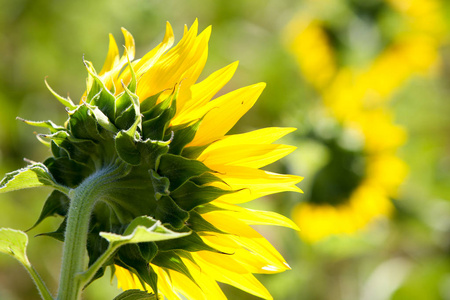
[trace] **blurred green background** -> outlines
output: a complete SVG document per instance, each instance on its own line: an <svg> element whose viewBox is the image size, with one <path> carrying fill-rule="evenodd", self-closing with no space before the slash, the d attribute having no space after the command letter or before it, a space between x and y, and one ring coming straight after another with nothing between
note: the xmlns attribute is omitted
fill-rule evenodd
<svg viewBox="0 0 450 300"><path fill-rule="evenodd" d="M326 162L327 145L318 145L313 133L320 132L322 112L327 110L323 100L330 84L317 83L303 67L319 55L313 46L299 58L292 49L293 39L298 38L299 44L316 43L298 37L307 23L319 21L335 59L335 69L364 70L395 42L419 30L422 37L430 36L430 45L437 55L418 71L411 71L392 91L382 107L391 113L395 124L403 127L407 134L407 140L395 149L395 154L407 164L409 171L392 202L394 208L389 217L378 218L355 233L329 236L314 243L304 240L294 231L283 228L257 227L286 258L293 270L279 274L259 277L276 299L358 299L371 300L394 299L450 299L450 34L450 3L445 0L333 0L326 1L254 0L239 1L163 0L77 0L0 0L0 176L25 165L24 158L42 162L50 152L36 140L32 128L16 120L16 116L32 120L51 120L61 124L65 119L64 108L53 98L44 85L44 77L61 96L69 93L72 99L79 99L84 91L86 74L82 61L83 56L100 69L107 53L108 33L113 33L119 44L123 43L120 31L122 25L133 34L137 47L137 57L141 57L161 40L167 20L173 25L176 38L181 39L184 23L190 26L197 17L202 29L211 24L213 29L207 65L201 78L238 59L241 63L232 81L225 87L225 91L262 81L268 86L254 108L244 117L232 131L241 132L269 126L286 126L299 128L296 132L285 138L283 142L298 146L296 152L267 169L305 176L305 180L299 184L306 194L300 195L282 194L249 204L292 217L294 207L309 200L316 175ZM0 195L0 226L25 230L33 225L50 190L38 189ZM33 237L39 233L56 230L59 220L48 219L29 233L29 257L52 291L56 291L59 272L61 243L46 237ZM32 281L18 263L3 254L0 258L0 300L39 299ZM117 294L116 283L106 276L86 289L85 299L111 299ZM225 290L230 299L257 299L226 285ZM314 74L327 71L326 59L321 56L312 68ZM388 72L378 79L388 84L391 79ZM405 65L404 57L400 56L392 64ZM384 132L382 138L388 138L389 132ZM407 15L410 7L414 15ZM336 72L328 76L331 81Z"/></svg>

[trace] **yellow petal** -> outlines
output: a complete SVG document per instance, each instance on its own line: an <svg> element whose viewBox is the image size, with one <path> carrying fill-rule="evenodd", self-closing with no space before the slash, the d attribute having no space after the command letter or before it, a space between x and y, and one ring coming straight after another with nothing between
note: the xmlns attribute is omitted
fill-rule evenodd
<svg viewBox="0 0 450 300"><path fill-rule="evenodd" d="M172 45L174 41L174 37L173 30L169 22L166 22L166 32L162 42L157 46L150 51L139 60L132 63L136 76L136 77L139 82L140 77L151 68ZM131 73L129 68L125 68L118 78L116 79L115 84L117 89L116 94L117 94L123 91L122 87L121 82L128 84L131 79ZM146 99L140 99L142 101Z"/></svg>
<svg viewBox="0 0 450 300"><path fill-rule="evenodd" d="M185 75L192 76L198 73L188 74L191 67L195 68L203 64L205 59L204 57L206 51L210 33L210 26L197 37L198 23L193 25L178 44L164 55L162 56L160 60L141 77L138 87L137 93L142 100L166 89L172 89L176 84L180 84L185 88L190 88L189 81L182 83L186 80Z"/></svg>
<svg viewBox="0 0 450 300"><path fill-rule="evenodd" d="M239 244L232 239L233 235L226 235L220 234L216 235L203 235L202 238L208 245L222 252L237 263L231 264L231 263L226 267L233 272L235 265L251 273L260 273L269 274L281 272L289 269L284 263L279 261L275 264L273 264L272 259L265 257L258 253L245 249Z"/></svg>
<svg viewBox="0 0 450 300"><path fill-rule="evenodd" d="M258 255L266 261L274 268L283 271L289 268L289 267L283 258L275 248L262 236L255 230L238 219L225 213L222 211L216 211L208 213L202 215L207 221L223 231L231 234L229 237L239 245L243 246L244 249L250 249L249 252Z"/></svg>
<svg viewBox="0 0 450 300"><path fill-rule="evenodd" d="M134 58L135 54L135 44L134 39L130 32L129 32L124 28L122 26L121 30L124 36L125 42L125 46L126 52L123 57L123 58L125 62L127 61L126 56L127 54L131 62Z"/></svg>
<svg viewBox="0 0 450 300"><path fill-rule="evenodd" d="M206 299L223 300L227 299L223 292L213 277L209 276L207 273L202 270L203 269L188 259L182 258L183 262L188 268L191 274L195 279L200 286L202 291L205 295ZM202 253L210 253L212 252L202 251Z"/></svg>
<svg viewBox="0 0 450 300"><path fill-rule="evenodd" d="M274 162L289 154L297 148L293 146L281 145L247 145L235 145L218 148L211 150L207 148L197 159L208 166L213 165L231 165L258 168L265 166Z"/></svg>
<svg viewBox="0 0 450 300"><path fill-rule="evenodd" d="M210 145L206 150L212 150L218 148L222 148L228 146L234 145L257 144L270 144L281 138L291 132L295 131L297 128L293 128L285 127L287 128L273 127L266 128L260 129L245 133L232 135L228 135Z"/></svg>
<svg viewBox="0 0 450 300"><path fill-rule="evenodd" d="M182 300L182 298L174 291L174 287L172 283L172 281L168 274L161 268L151 264L152 267L157 274L158 276L158 283L157 281L159 291L169 300Z"/></svg>
<svg viewBox="0 0 450 300"><path fill-rule="evenodd" d="M280 214L274 212L268 211L255 210L246 208L216 200L212 203L219 207L226 209L226 211L222 211L222 213L231 215L249 225L273 225L286 227L291 228L295 230L299 230L298 226L294 222L288 218Z"/></svg>
<svg viewBox="0 0 450 300"><path fill-rule="evenodd" d="M190 59L191 61L191 65L182 75L182 80L181 84L182 88L179 96L177 100L177 109L181 110L184 106L185 102L191 98L191 86L193 86L202 72L207 60L208 54L208 45L211 33L211 26L208 26L205 30L201 32L197 38L193 47L193 55ZM187 94L183 94L183 91L189 92Z"/></svg>
<svg viewBox="0 0 450 300"><path fill-rule="evenodd" d="M264 299L273 299L270 294L264 286L251 274L237 274L224 268L222 268L214 264L209 263L201 257L200 253L192 253L195 259L203 271L211 276L216 280L224 283L232 285L240 289L256 296L260 297Z"/></svg>
<svg viewBox="0 0 450 300"><path fill-rule="evenodd" d="M109 48L107 56L105 62L101 71L99 74L100 76L107 72L111 70L118 64L119 60L119 52L118 47L112 34L109 34Z"/></svg>
<svg viewBox="0 0 450 300"><path fill-rule="evenodd" d="M199 299L199 300L203 299L208 300L206 299L205 295L201 289L185 275L175 271L171 270L167 270L169 276L175 289L175 290L184 295L189 299Z"/></svg>
<svg viewBox="0 0 450 300"><path fill-rule="evenodd" d="M134 274L131 273L127 270L126 269L119 266L115 265L115 276L117 277L118 281L118 287L122 289L122 290L135 289L142 289L142 286L139 281Z"/></svg>
<svg viewBox="0 0 450 300"><path fill-rule="evenodd" d="M265 83L259 83L239 89L224 95L210 102L204 106L203 112L206 114L193 141L188 146L198 146L207 144L224 136L235 124L254 104L265 87ZM194 114L192 119L197 119L203 116Z"/></svg>
<svg viewBox="0 0 450 300"><path fill-rule="evenodd" d="M230 194L224 195L218 198L219 200L230 203L242 203L267 195L285 191L302 192L295 184L301 181L303 178L299 176L280 174L252 168L235 166L227 166L221 165L219 166L208 166L213 170L218 172L214 174L224 180L229 188L240 191ZM219 186L222 188L226 188L226 186Z"/></svg>
<svg viewBox="0 0 450 300"><path fill-rule="evenodd" d="M172 121L172 124L175 125L186 123L192 120L192 118L189 118L189 114L201 107L207 104L218 91L231 79L235 72L239 62L235 62L213 73L204 80L196 84L191 86L191 99L188 100L184 106L175 117Z"/></svg>

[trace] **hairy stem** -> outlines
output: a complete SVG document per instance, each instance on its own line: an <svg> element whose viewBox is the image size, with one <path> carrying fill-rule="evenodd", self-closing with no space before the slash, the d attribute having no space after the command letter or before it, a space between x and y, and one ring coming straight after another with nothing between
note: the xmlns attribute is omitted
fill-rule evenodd
<svg viewBox="0 0 450 300"><path fill-rule="evenodd" d="M106 192L111 183L115 180L120 172L116 166L100 170L84 180L78 187L69 193L71 200L67 218L67 222L65 234L60 282L57 299L60 300L76 300L80 299L83 283L79 275L87 270L86 257L86 247L91 214L96 202L100 199L102 194Z"/></svg>

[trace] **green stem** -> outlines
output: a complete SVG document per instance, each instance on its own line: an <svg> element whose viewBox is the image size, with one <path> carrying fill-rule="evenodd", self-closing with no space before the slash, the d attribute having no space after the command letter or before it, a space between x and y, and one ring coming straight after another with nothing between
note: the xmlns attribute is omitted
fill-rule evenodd
<svg viewBox="0 0 450 300"><path fill-rule="evenodd" d="M78 275L85 271L87 266L86 259L86 247L91 213L97 201L106 190L108 185L120 174L119 168L115 166L98 171L86 179L75 189L69 193L71 200L67 218L61 272L60 282L57 299L60 300L79 300L83 288L83 284Z"/></svg>
<svg viewBox="0 0 450 300"><path fill-rule="evenodd" d="M29 273L33 279L35 283L42 298L42 299L47 300L53 300L53 298L46 286L39 275L34 268L30 265L24 265L26 269Z"/></svg>

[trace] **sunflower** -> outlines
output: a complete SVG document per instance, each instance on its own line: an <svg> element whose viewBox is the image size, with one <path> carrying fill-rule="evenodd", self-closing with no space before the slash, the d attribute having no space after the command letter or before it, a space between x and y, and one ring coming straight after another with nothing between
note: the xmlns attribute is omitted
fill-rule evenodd
<svg viewBox="0 0 450 300"><path fill-rule="evenodd" d="M60 215L65 219L57 231L45 234L61 240L69 239L64 228L71 226L72 198L73 192L82 193L93 185L86 199L98 198L88 203L93 207L85 218L88 227L87 246L90 267L109 249L104 237L127 235L131 226L138 220L150 218L165 226L165 232L178 232L181 238L124 245L101 266L94 279L102 275L107 267L111 267L122 289L141 289L173 299L227 299L217 282L225 283L264 299L272 298L266 288L254 277L255 273L271 274L288 270L289 266L277 250L250 225L264 224L298 228L291 220L274 212L247 209L238 205L260 197L286 191L302 192L296 185L302 178L298 176L279 174L260 169L291 153L295 147L273 143L295 129L271 127L240 134L225 135L254 104L265 87L264 82L241 88L214 98L233 75L237 67L236 62L216 71L201 81L197 82L206 62L211 26L199 33L197 20L190 28L185 27L183 38L173 47L174 35L169 22L162 42L140 59L134 59L135 49L133 36L123 28L126 49L121 57L112 34L106 60L101 71L97 73L90 61L84 61L88 72L87 89L78 105L50 90L67 107L69 118L63 127L50 122L26 122L32 125L50 128L50 134L37 136L43 143L51 147L53 156L34 168L49 172L58 185L72 189L70 193L65 194L57 190L50 195L36 224L51 215Z"/></svg>
<svg viewBox="0 0 450 300"><path fill-rule="evenodd" d="M398 188L404 180L407 174L407 166L396 154L396 148L404 143L405 133L401 127L393 124L384 110L375 112L359 112L360 122L356 120L346 125L340 124L335 120L335 127L332 133L325 136L315 135L315 140L322 144L326 151L325 163L315 175L312 182L307 200L298 204L293 210L293 218L301 230L299 234L305 241L316 242L332 235L354 234L376 220L383 217L389 217L393 211L392 198L397 196Z"/></svg>
<svg viewBox="0 0 450 300"><path fill-rule="evenodd" d="M317 241L334 234L351 234L365 227L375 219L391 215L393 208L391 199L396 197L400 186L406 177L408 167L397 155L397 150L405 143L407 134L403 128L394 123L395 117L389 104L395 91L415 75L428 76L439 61L439 48L444 40L445 24L439 2L422 0L386 1L350 8L347 12L358 11L373 28L377 27L385 41L379 42L386 45L361 67L353 65L361 54L356 51L360 45L354 49L341 38L343 32L348 32L351 25L329 17L334 13L322 2L309 2L308 7L286 27L287 46L294 55L306 81L317 89L322 99L324 113L321 117L334 124L334 130L323 135L318 134L321 125L315 120L310 120L313 126L320 125L312 130L311 136L322 145L326 152L325 163L314 177L306 202L298 204L294 210L294 219L301 229L300 234L306 241ZM397 22L396 31L382 33L383 27L378 27L381 12L388 12L392 22ZM355 54L356 59L348 59L348 52ZM341 3L340 7L359 4ZM350 131L353 140L349 142L347 138Z"/></svg>

